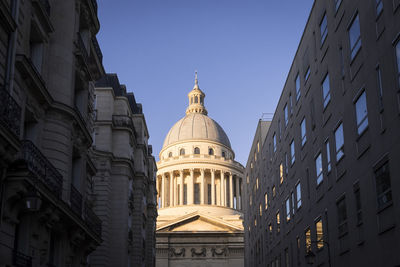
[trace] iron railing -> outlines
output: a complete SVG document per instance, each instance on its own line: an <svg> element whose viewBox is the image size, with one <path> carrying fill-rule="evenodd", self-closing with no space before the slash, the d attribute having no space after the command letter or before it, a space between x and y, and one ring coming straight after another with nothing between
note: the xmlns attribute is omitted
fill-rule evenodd
<svg viewBox="0 0 400 267"><path fill-rule="evenodd" d="M10 94L7 91L2 85L0 88L0 123L7 128L13 133L17 136L19 136L20 132L21 109L20 107Z"/></svg>
<svg viewBox="0 0 400 267"><path fill-rule="evenodd" d="M42 182L59 198L61 198L63 177L52 164L41 152L31 141L27 140L23 140L22 143L21 155L21 159L25 161L30 172L31 172Z"/></svg>
<svg viewBox="0 0 400 267"><path fill-rule="evenodd" d="M70 201L71 208L74 212L80 216L82 215L82 196L80 192L71 184Z"/></svg>
<svg viewBox="0 0 400 267"><path fill-rule="evenodd" d="M97 216L89 205L87 201L85 201L84 204L84 209L85 221L88 227L93 230L98 237L101 237L102 225L102 223L98 216Z"/></svg>
<svg viewBox="0 0 400 267"><path fill-rule="evenodd" d="M14 266L19 267L31 267L32 265L32 257L26 255L22 253L17 251L18 250L14 250L13 261Z"/></svg>
<svg viewBox="0 0 400 267"><path fill-rule="evenodd" d="M49 1L50 0L40 0L41 4L43 5L44 9L46 12L48 16L50 16L50 12L51 8Z"/></svg>
<svg viewBox="0 0 400 267"><path fill-rule="evenodd" d="M95 52L100 62L101 63L102 63L103 57L103 55L98 42L96 37L94 37L96 36L92 37L92 43L95 50Z"/></svg>

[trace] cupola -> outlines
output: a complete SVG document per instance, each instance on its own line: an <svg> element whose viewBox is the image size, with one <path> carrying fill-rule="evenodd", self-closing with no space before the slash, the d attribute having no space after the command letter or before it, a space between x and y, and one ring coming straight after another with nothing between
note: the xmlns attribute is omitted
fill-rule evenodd
<svg viewBox="0 0 400 267"><path fill-rule="evenodd" d="M208 113L204 105L204 101L205 95L200 89L198 84L197 71L195 73L195 84L192 90L188 95L189 101L189 105L186 111L186 114L194 113L198 113L206 115Z"/></svg>

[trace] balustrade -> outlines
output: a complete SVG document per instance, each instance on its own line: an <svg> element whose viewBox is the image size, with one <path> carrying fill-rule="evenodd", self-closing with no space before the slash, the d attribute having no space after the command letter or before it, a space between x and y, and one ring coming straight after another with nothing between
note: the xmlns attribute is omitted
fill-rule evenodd
<svg viewBox="0 0 400 267"><path fill-rule="evenodd" d="M7 128L13 133L17 136L19 136L20 132L21 112L21 108L13 98L7 91L4 87L0 87L0 103L1 101L0 110L0 123L6 128Z"/></svg>

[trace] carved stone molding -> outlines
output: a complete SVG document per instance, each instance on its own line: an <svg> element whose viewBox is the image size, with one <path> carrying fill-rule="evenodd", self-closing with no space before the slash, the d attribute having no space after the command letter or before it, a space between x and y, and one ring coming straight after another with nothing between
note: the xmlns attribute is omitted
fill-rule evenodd
<svg viewBox="0 0 400 267"><path fill-rule="evenodd" d="M206 257L206 248L201 248L201 250L199 251L196 250L196 248L192 248L191 251L191 256L194 257L196 256L197 257L203 256L201 257Z"/></svg>
<svg viewBox="0 0 400 267"><path fill-rule="evenodd" d="M174 248L170 248L169 253L169 257L185 257L185 248L181 248L179 252L178 251L178 250Z"/></svg>
<svg viewBox="0 0 400 267"><path fill-rule="evenodd" d="M226 257L228 253L228 249L226 247L224 248L219 249L217 248L211 248L212 256L213 257L221 256L225 256Z"/></svg>

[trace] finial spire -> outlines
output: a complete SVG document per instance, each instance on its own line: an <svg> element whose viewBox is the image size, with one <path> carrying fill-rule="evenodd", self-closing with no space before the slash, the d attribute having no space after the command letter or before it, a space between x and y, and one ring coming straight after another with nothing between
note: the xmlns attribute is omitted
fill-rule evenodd
<svg viewBox="0 0 400 267"><path fill-rule="evenodd" d="M197 70L195 70L195 84L193 89L199 89L198 81L198 77Z"/></svg>

